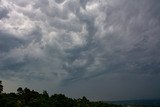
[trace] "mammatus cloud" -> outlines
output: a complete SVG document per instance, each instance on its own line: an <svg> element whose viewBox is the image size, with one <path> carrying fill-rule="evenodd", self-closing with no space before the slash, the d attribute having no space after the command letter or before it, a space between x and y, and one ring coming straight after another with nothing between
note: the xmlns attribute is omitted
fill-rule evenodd
<svg viewBox="0 0 160 107"><path fill-rule="evenodd" d="M105 96L113 94L112 99L116 98L117 94L117 99L130 98L134 98L134 95L129 95L129 89L120 88L117 92L118 83L126 87L133 84L137 93L145 92L140 97L148 98L156 98L160 93L157 91L160 87L156 86L158 83L159 72L160 66L159 52L160 40L159 34L160 28L160 12L159 14L160 6L158 0L98 0L1 0L0 5L0 77L6 80L22 81L24 85L28 84L29 87L34 87L34 84L39 84L40 89L44 88L39 82L47 84L46 89L53 93L52 87L56 87L59 92L62 88L63 92L75 96L82 95L84 92L89 98L98 96L92 92L91 88L101 87L102 89L97 88L96 91L100 95L97 99L108 99L110 98ZM125 96L119 97L125 92L121 90L125 90L128 94ZM144 83L153 79L154 80L147 85ZM87 87L81 90L74 87L82 87ZM144 90L152 85L153 89ZM154 91L157 93L145 94L145 93ZM138 81L142 81L139 85L135 86ZM111 92L111 88L115 88L113 92ZM129 77L134 76L137 80ZM72 92L66 89L70 89L72 87ZM108 92L106 87L110 87Z"/></svg>

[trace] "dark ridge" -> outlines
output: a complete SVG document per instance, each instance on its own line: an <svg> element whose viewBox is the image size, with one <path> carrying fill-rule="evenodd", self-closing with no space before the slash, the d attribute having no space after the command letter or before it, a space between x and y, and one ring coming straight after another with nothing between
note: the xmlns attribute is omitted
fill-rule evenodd
<svg viewBox="0 0 160 107"><path fill-rule="evenodd" d="M132 107L132 106L137 107L160 107L160 99L141 99L139 100L129 100L115 101L111 101L109 102L113 104L124 105L122 106L126 107L130 105Z"/></svg>

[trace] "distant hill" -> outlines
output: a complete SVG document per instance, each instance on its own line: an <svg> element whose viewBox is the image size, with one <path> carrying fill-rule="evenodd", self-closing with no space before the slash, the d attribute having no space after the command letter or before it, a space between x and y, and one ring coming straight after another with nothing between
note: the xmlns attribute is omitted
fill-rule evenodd
<svg viewBox="0 0 160 107"><path fill-rule="evenodd" d="M110 101L111 103L116 104L120 104L124 106L125 106L133 105L139 107L137 106L144 107L160 107L160 99L155 99L157 100L129 100L115 101ZM131 107L132 107L133 106L131 106Z"/></svg>

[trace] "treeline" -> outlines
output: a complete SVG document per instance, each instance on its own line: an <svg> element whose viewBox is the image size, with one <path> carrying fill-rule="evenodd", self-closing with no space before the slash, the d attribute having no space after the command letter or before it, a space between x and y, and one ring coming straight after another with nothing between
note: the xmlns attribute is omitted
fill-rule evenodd
<svg viewBox="0 0 160 107"><path fill-rule="evenodd" d="M0 107L120 107L119 105L107 104L109 103L101 102L93 102L89 101L86 97L83 97L78 99L74 99L66 97L64 94L56 94L49 96L47 92L48 91L43 91L43 93L39 93L33 90L31 90L27 88L22 89L21 87L17 89L17 93L2 93L2 90L0 92ZM0 85L2 86L1 83ZM0 88L2 89L4 88Z"/></svg>

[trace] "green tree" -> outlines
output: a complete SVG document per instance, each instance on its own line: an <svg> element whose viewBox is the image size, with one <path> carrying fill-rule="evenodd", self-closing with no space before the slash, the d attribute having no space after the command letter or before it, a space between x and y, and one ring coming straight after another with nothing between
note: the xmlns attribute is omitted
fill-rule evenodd
<svg viewBox="0 0 160 107"><path fill-rule="evenodd" d="M0 93L2 93L3 89L2 81L0 79Z"/></svg>
<svg viewBox="0 0 160 107"><path fill-rule="evenodd" d="M49 96L48 92L44 90L43 92L43 96L46 100L47 98L48 100Z"/></svg>
<svg viewBox="0 0 160 107"><path fill-rule="evenodd" d="M18 95L22 95L23 93L23 89L20 87L17 89Z"/></svg>
<svg viewBox="0 0 160 107"><path fill-rule="evenodd" d="M28 104L31 99L31 93L30 89L26 88L25 87L23 96L24 98L25 103L28 107Z"/></svg>

